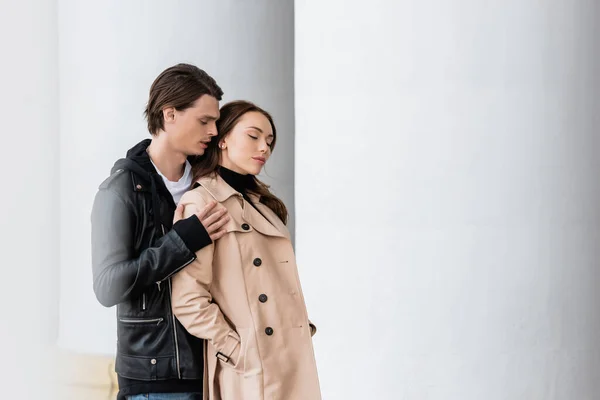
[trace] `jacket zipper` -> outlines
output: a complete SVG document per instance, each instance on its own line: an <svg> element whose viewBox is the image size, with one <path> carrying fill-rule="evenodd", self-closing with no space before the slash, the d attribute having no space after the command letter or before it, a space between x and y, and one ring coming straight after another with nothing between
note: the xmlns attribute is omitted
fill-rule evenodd
<svg viewBox="0 0 600 400"><path fill-rule="evenodd" d="M180 362L179 349L178 345L177 332L175 317L174 313L172 313L173 326L175 342L176 358L177 368L178 374L178 378L181 379ZM171 280L168 281L169 285L169 299L171 299L172 293ZM172 308L172 303L171 306Z"/></svg>
<svg viewBox="0 0 600 400"><path fill-rule="evenodd" d="M147 323L156 322L158 326L164 319L163 318L147 319L129 319L121 318L120 321L124 323Z"/></svg>
<svg viewBox="0 0 600 400"><path fill-rule="evenodd" d="M143 293L142 304L142 310L146 310L146 297L145 293Z"/></svg>
<svg viewBox="0 0 600 400"><path fill-rule="evenodd" d="M159 291L161 290L160 286L163 281L168 280L169 288L169 302L172 309L171 299L172 293L171 281L170 277L188 265L196 259L195 254L194 257L190 260L185 263L166 277L161 280L156 282ZM178 378L181 379L180 360L179 348L177 336L177 330L176 326L175 315L172 313L173 328L175 344L176 356L176 362L177 366ZM165 232L164 224L161 224L161 226L163 237L166 233ZM158 323L162 322L162 318L161 318Z"/></svg>
<svg viewBox="0 0 600 400"><path fill-rule="evenodd" d="M176 273L191 263L196 259L195 255L194 258L193 258L174 271L166 277L161 281L157 281L156 283L160 292L161 288L161 286L160 288L161 283L168 279ZM170 285L170 280L169 283Z"/></svg>
<svg viewBox="0 0 600 400"><path fill-rule="evenodd" d="M167 280L182 269L191 263L197 258L195 256L190 260L174 271L162 280L163 281Z"/></svg>

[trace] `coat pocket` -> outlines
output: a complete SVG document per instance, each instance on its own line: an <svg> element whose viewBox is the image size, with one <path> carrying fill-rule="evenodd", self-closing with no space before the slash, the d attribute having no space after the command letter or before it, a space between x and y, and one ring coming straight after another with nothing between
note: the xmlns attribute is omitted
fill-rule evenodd
<svg viewBox="0 0 600 400"><path fill-rule="evenodd" d="M212 369L212 380L210 383L211 399L226 400L255 399L262 400L264 395L262 370L260 367L260 360L257 355L256 346L251 344L253 328L238 329L242 342L237 365L233 367L228 363L218 360L214 365L214 369ZM259 367L253 367L253 365L259 365Z"/></svg>
<svg viewBox="0 0 600 400"><path fill-rule="evenodd" d="M259 353L254 326L249 328L244 328L239 330L242 344L243 358L243 364L241 370L241 372L245 377L254 376L262 373L262 364Z"/></svg>

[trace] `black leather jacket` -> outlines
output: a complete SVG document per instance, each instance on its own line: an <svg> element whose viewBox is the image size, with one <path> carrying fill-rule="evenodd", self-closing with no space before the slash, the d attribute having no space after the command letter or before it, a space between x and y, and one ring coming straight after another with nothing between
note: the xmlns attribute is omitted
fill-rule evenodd
<svg viewBox="0 0 600 400"><path fill-rule="evenodd" d="M95 199L92 212L92 248L93 288L100 303L107 307L117 305L117 352L115 369L119 377L145 381L176 379L203 379L203 341L189 334L174 316L171 309L171 276L194 260L196 251L212 242L199 220L194 215L171 226L175 207L172 197L157 174L145 150L151 141L145 140L130 150L126 158L116 162L109 177L100 186Z"/></svg>

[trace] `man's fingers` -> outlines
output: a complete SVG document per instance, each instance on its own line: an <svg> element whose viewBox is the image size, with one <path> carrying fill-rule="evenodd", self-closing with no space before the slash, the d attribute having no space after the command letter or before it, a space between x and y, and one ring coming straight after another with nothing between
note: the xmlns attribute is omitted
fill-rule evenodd
<svg viewBox="0 0 600 400"><path fill-rule="evenodd" d="M226 224L230 219L229 215L224 215L223 217L208 226L205 225L206 229L209 234L218 230Z"/></svg>
<svg viewBox="0 0 600 400"><path fill-rule="evenodd" d="M222 209L216 211L210 215L203 218L198 217L205 228L207 228L216 222L223 217L226 213L226 209L222 207Z"/></svg>
<svg viewBox="0 0 600 400"><path fill-rule="evenodd" d="M203 221L210 213L212 209L216 206L217 202L216 201L212 201L206 205L200 212L196 214L200 221Z"/></svg>
<svg viewBox="0 0 600 400"><path fill-rule="evenodd" d="M205 228L211 239L214 241L220 238L226 234L226 230L223 226L231 219L227 213L227 209L223 207L217 210L213 210L218 202L213 201L208 204L199 212L196 215Z"/></svg>
<svg viewBox="0 0 600 400"><path fill-rule="evenodd" d="M227 232L226 232L225 228L222 229L210 235L210 237L213 242L219 239L224 236Z"/></svg>

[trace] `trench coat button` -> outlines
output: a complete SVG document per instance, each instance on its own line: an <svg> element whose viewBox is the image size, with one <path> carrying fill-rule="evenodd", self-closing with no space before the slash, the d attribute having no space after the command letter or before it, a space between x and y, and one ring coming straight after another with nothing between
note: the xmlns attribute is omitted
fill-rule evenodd
<svg viewBox="0 0 600 400"><path fill-rule="evenodd" d="M137 190L141 190L142 188L143 187L139 184L137 184L136 187Z"/></svg>
<svg viewBox="0 0 600 400"><path fill-rule="evenodd" d="M273 335L274 332L272 328L271 327L267 327L265 330L265 333L269 336Z"/></svg>
<svg viewBox="0 0 600 400"><path fill-rule="evenodd" d="M268 298L267 295L263 294L262 293L259 297L259 301L262 303L263 303L267 302Z"/></svg>
<svg viewBox="0 0 600 400"><path fill-rule="evenodd" d="M247 223L243 223L245 224L241 224L243 225L241 226L243 230L247 230L246 231L250 229L250 227Z"/></svg>
<svg viewBox="0 0 600 400"><path fill-rule="evenodd" d="M155 365L157 363L156 359L153 359L150 361L152 365Z"/></svg>
<svg viewBox="0 0 600 400"><path fill-rule="evenodd" d="M254 266L258 267L262 265L262 260L259 258L255 258L253 261Z"/></svg>

